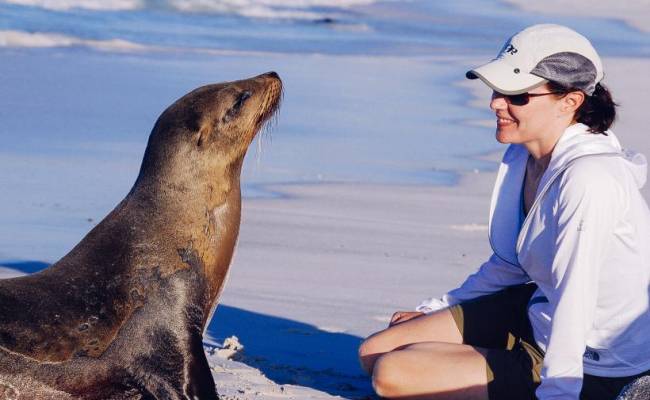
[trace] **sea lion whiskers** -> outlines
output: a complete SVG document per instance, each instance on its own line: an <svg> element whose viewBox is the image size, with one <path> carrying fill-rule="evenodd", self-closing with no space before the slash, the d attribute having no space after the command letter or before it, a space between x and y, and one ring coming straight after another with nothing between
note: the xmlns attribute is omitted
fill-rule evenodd
<svg viewBox="0 0 650 400"><path fill-rule="evenodd" d="M282 102L283 96L283 90L281 89L277 103L274 107L275 109L258 130L258 134L256 136L256 165L258 169L261 162L262 155L264 151L264 143L267 138L269 142L272 142L272 132L276 129L279 118L279 113L277 113L277 109L279 109Z"/></svg>
<svg viewBox="0 0 650 400"><path fill-rule="evenodd" d="M258 124L257 129L266 128L270 125L276 125L278 116L277 111L280 107L283 97L283 88L280 82L277 81L272 83L267 92L261 107L260 108L260 113L258 117Z"/></svg>

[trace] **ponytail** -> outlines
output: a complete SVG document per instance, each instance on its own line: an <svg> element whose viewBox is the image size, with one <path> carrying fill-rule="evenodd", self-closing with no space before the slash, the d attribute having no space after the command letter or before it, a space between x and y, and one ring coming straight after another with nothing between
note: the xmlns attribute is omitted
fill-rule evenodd
<svg viewBox="0 0 650 400"><path fill-rule="evenodd" d="M593 94L586 97L584 102L577 111L575 118L579 122L589 126L589 131L593 133L603 133L610 128L616 117L616 112L615 108L617 105L613 100L610 92L604 85L597 83Z"/></svg>

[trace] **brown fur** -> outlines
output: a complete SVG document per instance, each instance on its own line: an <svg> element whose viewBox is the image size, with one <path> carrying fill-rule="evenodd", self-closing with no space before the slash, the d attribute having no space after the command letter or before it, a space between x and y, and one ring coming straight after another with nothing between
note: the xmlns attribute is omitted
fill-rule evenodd
<svg viewBox="0 0 650 400"><path fill-rule="evenodd" d="M226 277L238 234L241 208L239 179L244 155L255 134L279 106L282 84L276 73L269 73L250 79L201 87L180 98L160 116L151 133L138 178L126 198L69 253L46 270L29 276L0 281L0 399L216 399L214 383L202 348L202 334Z"/></svg>

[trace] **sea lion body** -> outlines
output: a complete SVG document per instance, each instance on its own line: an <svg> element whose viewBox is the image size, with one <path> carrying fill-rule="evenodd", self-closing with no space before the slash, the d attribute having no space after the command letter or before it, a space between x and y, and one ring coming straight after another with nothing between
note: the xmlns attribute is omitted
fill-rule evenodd
<svg viewBox="0 0 650 400"><path fill-rule="evenodd" d="M0 399L215 399L217 395L202 344L202 334L214 308L226 277L238 235L241 207L239 178L245 152L257 132L279 106L282 84L276 73L268 73L246 80L205 86L188 93L163 112L152 130L138 178L126 198L76 246L67 255L47 269L33 275L0 281Z"/></svg>

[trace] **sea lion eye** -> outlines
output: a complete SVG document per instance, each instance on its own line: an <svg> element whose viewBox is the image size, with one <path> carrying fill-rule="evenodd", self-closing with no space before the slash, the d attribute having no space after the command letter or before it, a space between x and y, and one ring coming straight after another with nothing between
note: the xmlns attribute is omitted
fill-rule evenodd
<svg viewBox="0 0 650 400"><path fill-rule="evenodd" d="M233 106L233 108L240 108L247 99L251 97L251 93L248 91L243 91L239 96L237 100Z"/></svg>
<svg viewBox="0 0 650 400"><path fill-rule="evenodd" d="M235 117L247 99L251 97L251 92L245 91L239 94L233 105L227 112L223 118L223 122L227 123Z"/></svg>

